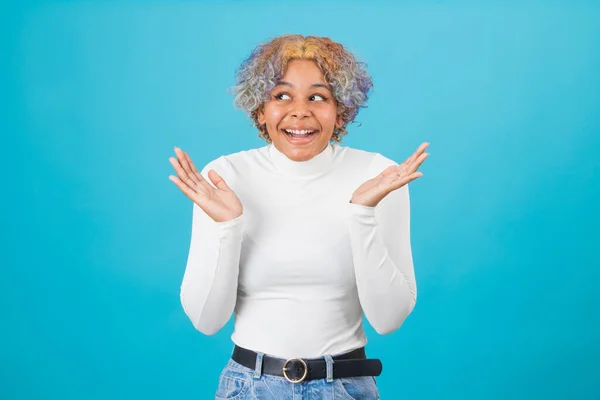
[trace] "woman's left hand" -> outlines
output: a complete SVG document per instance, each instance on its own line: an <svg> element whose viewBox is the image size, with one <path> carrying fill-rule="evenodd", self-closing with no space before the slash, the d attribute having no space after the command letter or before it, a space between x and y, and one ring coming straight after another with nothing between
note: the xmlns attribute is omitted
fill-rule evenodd
<svg viewBox="0 0 600 400"><path fill-rule="evenodd" d="M425 142L421 144L417 150L401 164L397 166L390 166L377 176L365 182L354 192L350 203L358 204L370 207L375 207L387 194L424 175L417 170L429 154L424 152L430 143Z"/></svg>

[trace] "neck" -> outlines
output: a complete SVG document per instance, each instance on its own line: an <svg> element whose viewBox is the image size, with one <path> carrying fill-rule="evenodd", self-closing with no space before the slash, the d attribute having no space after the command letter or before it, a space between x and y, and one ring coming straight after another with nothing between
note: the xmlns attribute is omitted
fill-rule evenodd
<svg viewBox="0 0 600 400"><path fill-rule="evenodd" d="M333 145L329 143L327 145L322 151L310 159L305 161L296 161L289 158L276 147L274 143L270 143L269 146L269 154L274 165L277 169L286 174L296 176L312 176L320 174L326 171L330 165L333 158L334 150Z"/></svg>

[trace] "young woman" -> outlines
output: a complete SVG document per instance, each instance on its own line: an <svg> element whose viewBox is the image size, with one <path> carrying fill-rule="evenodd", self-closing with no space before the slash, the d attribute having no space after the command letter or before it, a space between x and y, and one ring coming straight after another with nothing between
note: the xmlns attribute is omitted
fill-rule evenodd
<svg viewBox="0 0 600 400"><path fill-rule="evenodd" d="M415 306L417 292L410 243L410 218L408 183L423 175L417 170L427 156L425 142L407 159L399 164L379 154L341 146L341 138L367 99L372 83L362 64L340 44L326 38L285 35L258 46L238 70L235 104L248 112L267 145L214 159L199 172L187 153L178 148L170 161L178 175L169 177L194 204L191 244L181 287L181 304L197 330L210 336L220 330L234 313L233 354L221 375L216 399L378 399L379 395L374 376L381 374L381 361L366 357L362 314L380 335L397 330Z"/></svg>

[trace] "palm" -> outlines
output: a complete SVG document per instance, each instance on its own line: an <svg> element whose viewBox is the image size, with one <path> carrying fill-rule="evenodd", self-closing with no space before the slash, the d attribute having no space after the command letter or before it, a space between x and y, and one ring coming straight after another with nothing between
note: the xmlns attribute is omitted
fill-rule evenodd
<svg viewBox="0 0 600 400"><path fill-rule="evenodd" d="M220 176L214 170L208 171L209 178L216 187L207 182L195 166L187 153L178 148L175 148L177 158L172 157L169 159L177 173L178 177L170 175L169 179L175 183L182 191L185 195L193 201L216 222L223 222L236 218L242 214L243 210L242 204L237 196Z"/></svg>
<svg viewBox="0 0 600 400"><path fill-rule="evenodd" d="M416 171L429 154L423 152L428 147L428 143L423 143L415 152L402 163L397 166L391 166L387 168L377 176L365 182L359 187L355 191L350 202L356 204L372 207L376 206L388 193L401 187L424 174Z"/></svg>

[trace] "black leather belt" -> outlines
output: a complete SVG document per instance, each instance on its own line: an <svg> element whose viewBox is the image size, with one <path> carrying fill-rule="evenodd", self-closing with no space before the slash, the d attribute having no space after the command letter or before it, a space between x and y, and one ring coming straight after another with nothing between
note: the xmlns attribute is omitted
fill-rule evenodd
<svg viewBox="0 0 600 400"><path fill-rule="evenodd" d="M293 358L287 360L264 355L262 365L262 373L282 377L293 383L297 383L317 379L323 379L327 377L326 362L324 358L311 359ZM382 365L380 360L376 359L367 359L364 347L353 351L332 357L334 361L333 366L333 378L343 378L365 376L380 376L382 369ZM236 345L233 350L232 359L236 362L246 367L254 370L256 366L257 353L253 351L240 347Z"/></svg>

